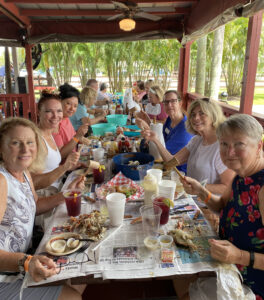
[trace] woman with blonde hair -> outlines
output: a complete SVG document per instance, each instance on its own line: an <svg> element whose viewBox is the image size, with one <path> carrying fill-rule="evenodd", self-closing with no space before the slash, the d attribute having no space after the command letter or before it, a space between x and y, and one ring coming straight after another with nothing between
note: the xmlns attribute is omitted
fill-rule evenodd
<svg viewBox="0 0 264 300"><path fill-rule="evenodd" d="M76 113L71 117L70 116L70 120L75 130L79 130L78 129L81 125L86 124L91 125L96 124L105 118L106 114L107 113L103 110L99 108L93 108L94 105L96 100L97 94L97 93L92 87L88 86L87 86L82 89L82 90L80 94L80 100L77 109Z"/></svg>
<svg viewBox="0 0 264 300"><path fill-rule="evenodd" d="M221 107L216 102L211 100L208 98L204 98L193 101L188 108L186 126L188 132L195 135L184 148L183 148L174 155L171 154L160 142L155 133L147 129L142 133L146 140L152 141L156 144L161 155L165 163L165 167L169 168L187 163L187 175L201 182L203 181L207 181L206 188L212 192L218 194L222 194L234 176L234 172L228 169L223 163L220 157L219 148L219 144L217 140L216 131L218 127L225 119Z"/></svg>
<svg viewBox="0 0 264 300"><path fill-rule="evenodd" d="M40 172L46 159L41 144L41 138L39 130L32 121L21 118L8 118L0 125L0 187L1 191L0 198L0 299L19 299L20 290L23 282L22 277L27 271L35 282L40 281L56 274L56 265L53 260L43 255L28 255L27 252L31 241L35 215L42 214L65 202L62 193L53 196L40 198L36 195L30 172ZM80 299L85 286L72 287L68 285L63 285L65 286L29 288L24 289L22 299ZM83 188L84 184L83 179L79 179L69 185L69 188Z"/></svg>

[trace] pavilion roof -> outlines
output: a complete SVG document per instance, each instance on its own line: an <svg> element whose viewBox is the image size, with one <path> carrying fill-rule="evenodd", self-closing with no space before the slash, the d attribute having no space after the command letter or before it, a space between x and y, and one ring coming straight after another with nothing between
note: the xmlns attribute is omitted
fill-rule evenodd
<svg viewBox="0 0 264 300"><path fill-rule="evenodd" d="M264 0L208 0L128 0L135 3L140 11L160 18L156 21L144 18L139 15L132 16L136 22L136 26L135 30L128 32L122 31L119 27L119 21L123 16L112 1L108 0L0 0L0 45L11 45L21 46L25 41L29 43L52 42L85 42L108 41L123 41L168 38L176 38L183 43L189 40L194 39L243 14L247 15L252 14L264 8ZM109 18L119 13L120 17L109 21ZM119 2L127 2L123 0Z"/></svg>

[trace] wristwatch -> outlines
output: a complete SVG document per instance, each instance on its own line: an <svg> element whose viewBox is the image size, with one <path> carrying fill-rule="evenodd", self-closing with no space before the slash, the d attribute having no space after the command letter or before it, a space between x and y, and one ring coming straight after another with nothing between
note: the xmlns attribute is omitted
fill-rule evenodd
<svg viewBox="0 0 264 300"><path fill-rule="evenodd" d="M25 266L24 266L27 259L28 259L29 255L25 254L23 258L19 260L18 259L18 264L19 272L24 275L26 271L25 270Z"/></svg>

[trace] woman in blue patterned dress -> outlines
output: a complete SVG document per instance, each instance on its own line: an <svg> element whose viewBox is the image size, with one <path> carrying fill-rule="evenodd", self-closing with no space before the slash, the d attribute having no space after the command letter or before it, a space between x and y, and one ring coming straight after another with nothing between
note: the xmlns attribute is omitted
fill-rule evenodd
<svg viewBox="0 0 264 300"><path fill-rule="evenodd" d="M61 192L53 196L38 198L35 192L30 172L40 170L45 160L40 133L38 129L31 121L21 118L8 118L0 125L0 233L0 299L7 299L18 300L22 283L23 274L28 271L33 280L37 282L56 274L56 265L51 258L41 255L36 255L30 256L26 254L31 241L35 215L44 213L64 202L64 198ZM69 299L81 299L81 293L84 289L84 286L72 287L68 285L63 286L43 287L26 288L23 292L22 300L39 299L47 300L56 299L62 300ZM80 179L70 184L70 188L83 187L83 183Z"/></svg>
<svg viewBox="0 0 264 300"><path fill-rule="evenodd" d="M219 235L222 240L209 240L210 246L211 256L215 259L225 263L236 264L243 278L244 283L250 287L256 296L257 300L264 299L264 168L263 145L262 139L263 129L256 119L248 115L241 114L237 114L232 116L219 126L217 132L220 145L220 153L223 163L237 174L233 181L220 198L212 194L193 179L186 177L183 183L186 192L197 195L205 202L211 210L220 213Z"/></svg>

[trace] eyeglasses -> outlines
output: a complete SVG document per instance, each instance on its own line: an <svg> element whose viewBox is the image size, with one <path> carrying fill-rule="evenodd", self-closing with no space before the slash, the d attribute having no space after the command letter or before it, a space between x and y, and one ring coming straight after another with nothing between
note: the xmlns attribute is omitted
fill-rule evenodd
<svg viewBox="0 0 264 300"><path fill-rule="evenodd" d="M200 98L200 100L207 102L210 102L210 98L206 97L202 97L204 98Z"/></svg>
<svg viewBox="0 0 264 300"><path fill-rule="evenodd" d="M165 100L162 102L166 105L170 104L168 103L174 104L179 101L177 100L179 99L173 99L169 100Z"/></svg>

